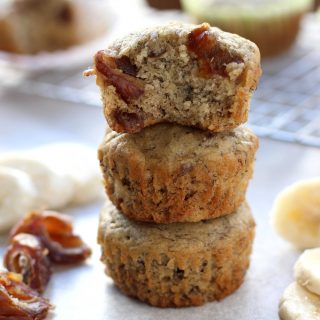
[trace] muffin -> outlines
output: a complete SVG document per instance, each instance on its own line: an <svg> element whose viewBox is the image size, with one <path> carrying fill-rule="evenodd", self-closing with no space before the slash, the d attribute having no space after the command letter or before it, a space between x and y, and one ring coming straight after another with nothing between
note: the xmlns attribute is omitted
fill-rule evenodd
<svg viewBox="0 0 320 320"><path fill-rule="evenodd" d="M195 127L215 132L229 130L238 126L247 120L251 93L256 87L261 72L259 51L255 44L236 35L224 32L207 24L198 25L177 23L173 23L162 26L150 28L143 31L131 34L115 42L106 49L96 53L94 60L94 69L88 71L84 74L89 75L95 74L97 78L97 84L101 90L105 116L111 128L118 132L135 133L146 127L162 122L168 122Z"/></svg>
<svg viewBox="0 0 320 320"><path fill-rule="evenodd" d="M300 21L302 17L312 6L314 0L212 0L182 0L182 7L189 13L196 18L197 23L205 21L226 31L238 34L249 39L257 44L263 57L276 55L290 48L296 39L300 26Z"/></svg>
<svg viewBox="0 0 320 320"><path fill-rule="evenodd" d="M108 203L102 211L99 224L98 241L101 246L102 252L101 260L106 266L106 272L113 280L116 286L124 293L155 306L162 307L179 307L200 305L208 301L219 300L232 293L241 285L248 267L254 233L255 223L248 206L244 203L232 214L221 218L195 223L181 223L165 225L137 222L128 219Z"/></svg>
<svg viewBox="0 0 320 320"><path fill-rule="evenodd" d="M219 133L211 133L192 128L169 124L158 124L135 134L110 132L106 134L103 142L100 146L98 155L103 173L106 190L112 202L127 216L132 219L142 221L153 221L157 223L188 222L195 222L205 219L209 219L232 213L244 200L248 182L252 175L255 156L258 145L258 138L248 129L241 127L229 132Z"/></svg>
<svg viewBox="0 0 320 320"><path fill-rule="evenodd" d="M84 1L68 0L5 0L0 5L0 50L16 53L25 54L34 54L43 51L53 51L65 48L88 41L100 35L105 32L107 25L104 11L97 8L102 8L93 2L89 4Z"/></svg>

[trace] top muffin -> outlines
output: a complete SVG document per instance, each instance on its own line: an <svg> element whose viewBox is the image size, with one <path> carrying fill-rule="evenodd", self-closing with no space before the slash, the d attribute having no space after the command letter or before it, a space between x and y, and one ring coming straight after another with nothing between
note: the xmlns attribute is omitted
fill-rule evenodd
<svg viewBox="0 0 320 320"><path fill-rule="evenodd" d="M115 42L106 49L98 52L94 59L94 72L97 77L97 83L101 88L105 116L111 128L115 131L133 133L151 125L162 122L168 122L195 127L215 132L223 131L232 129L247 121L250 95L256 87L261 72L259 50L255 44L237 35L224 32L205 23L200 25L177 23L171 23L166 25L147 29L143 31L131 34Z"/></svg>

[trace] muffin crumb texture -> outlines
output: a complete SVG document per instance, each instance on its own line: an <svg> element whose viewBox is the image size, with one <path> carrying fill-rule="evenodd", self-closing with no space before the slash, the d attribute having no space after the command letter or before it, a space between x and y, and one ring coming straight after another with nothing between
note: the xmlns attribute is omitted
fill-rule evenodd
<svg viewBox="0 0 320 320"><path fill-rule="evenodd" d="M97 83L101 89L105 115L111 128L118 132L138 132L143 128L159 122L172 122L213 131L223 131L234 128L247 120L250 95L256 87L260 72L260 61L259 50L252 42L233 34L226 33L217 28L211 27L207 24L198 25L174 23L132 34L116 42L107 49L97 53L95 57L95 69L97 77Z"/></svg>

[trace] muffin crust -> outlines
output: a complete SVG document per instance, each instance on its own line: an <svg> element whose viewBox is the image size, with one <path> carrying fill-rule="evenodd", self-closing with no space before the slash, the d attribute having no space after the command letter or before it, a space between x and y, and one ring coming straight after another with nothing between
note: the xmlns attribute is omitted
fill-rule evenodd
<svg viewBox="0 0 320 320"><path fill-rule="evenodd" d="M113 203L128 217L140 221L153 221L158 223L191 222L214 218L231 213L244 201L247 185L252 175L255 156L258 145L258 138L248 129L241 127L229 132L213 134L196 129L169 124L159 124L135 134L120 134L113 132L107 133L98 153L107 193Z"/></svg>
<svg viewBox="0 0 320 320"><path fill-rule="evenodd" d="M102 211L100 218L98 240L102 250L101 260L106 266L106 273L113 279L116 286L124 293L155 306L162 307L179 307L200 305L208 301L219 300L235 291L241 284L249 265L249 258L251 251L255 224L249 208L244 202L235 213L221 218L195 223L181 223L164 225L136 222L128 219L108 203Z"/></svg>

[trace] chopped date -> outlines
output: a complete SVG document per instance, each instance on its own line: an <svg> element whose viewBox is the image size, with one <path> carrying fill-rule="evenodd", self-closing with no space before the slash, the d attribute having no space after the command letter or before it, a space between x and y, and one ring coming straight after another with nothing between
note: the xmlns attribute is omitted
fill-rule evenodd
<svg viewBox="0 0 320 320"><path fill-rule="evenodd" d="M30 288L22 282L22 276L11 272L0 272L0 320L4 319L25 320L40 320L45 319L52 306L47 299L40 297L38 293Z"/></svg>
<svg viewBox="0 0 320 320"><path fill-rule="evenodd" d="M227 50L222 48L218 45L217 41L214 37L210 37L209 32L209 25L204 23L200 26L192 31L188 36L188 40L187 45L188 50L192 52L198 57L199 65L199 72L202 77L209 77L216 74L224 77L228 77L228 74L226 70L226 65L233 62L238 63L243 62L242 58L236 56L232 56Z"/></svg>
<svg viewBox="0 0 320 320"><path fill-rule="evenodd" d="M103 75L106 82L107 83L114 86L117 92L123 100L127 103L131 101L139 98L144 92L143 85L140 80L135 77L137 71L135 66L131 65L130 59L123 58L117 59L113 57L109 56L105 56L104 52L98 52L95 57L95 61L96 69Z"/></svg>
<svg viewBox="0 0 320 320"><path fill-rule="evenodd" d="M113 115L116 120L125 132L127 132L134 133L139 131L144 125L143 117L141 113L133 113L123 112L116 110Z"/></svg>
<svg viewBox="0 0 320 320"><path fill-rule="evenodd" d="M91 254L91 250L82 240L79 236L73 234L73 228L72 223L68 216L50 211L34 211L30 213L21 221L15 226L11 232L11 238L18 234L23 233L31 234L37 236L40 240L42 244L48 251L48 256L51 261L58 264L68 264L81 262L88 258Z"/></svg>
<svg viewBox="0 0 320 320"><path fill-rule="evenodd" d="M30 234L20 233L13 237L4 257L4 265L9 271L21 274L24 283L26 284L31 288L41 293L44 291L51 277L51 265L48 256L48 249L44 248L41 242L37 237Z"/></svg>
<svg viewBox="0 0 320 320"><path fill-rule="evenodd" d="M130 60L127 56L123 56L123 57L115 59L115 61L117 68L121 70L126 74L136 77L138 72L138 71L137 67L133 64L132 64Z"/></svg>

